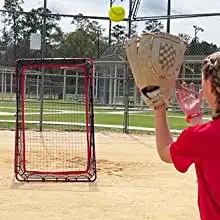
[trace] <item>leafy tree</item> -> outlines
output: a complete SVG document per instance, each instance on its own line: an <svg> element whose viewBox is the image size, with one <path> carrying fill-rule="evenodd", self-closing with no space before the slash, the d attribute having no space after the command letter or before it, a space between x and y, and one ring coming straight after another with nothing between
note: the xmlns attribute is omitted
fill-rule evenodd
<svg viewBox="0 0 220 220"><path fill-rule="evenodd" d="M137 22L132 22L131 27L131 37L135 37L133 36L137 35ZM127 35L126 34L126 36L127 36Z"/></svg>
<svg viewBox="0 0 220 220"><path fill-rule="evenodd" d="M164 26L161 22L156 19L152 19L154 20L147 20L145 23L145 30L144 28L143 33L149 33L162 32L164 30Z"/></svg>
<svg viewBox="0 0 220 220"><path fill-rule="evenodd" d="M112 34L114 42L118 44L119 44L123 43L126 38L127 34L126 31L126 27L121 25L116 25L114 26L113 26L112 30Z"/></svg>
<svg viewBox="0 0 220 220"><path fill-rule="evenodd" d="M63 40L64 34L60 27L58 23L60 21L61 17L53 15L51 15L51 11L48 9L46 9L47 16L46 17L46 31L45 35L46 51L46 56L50 56L51 57L58 44ZM31 33L35 33L40 32L40 33L43 38L43 30L44 26L43 21L43 16L41 15L44 11L44 7L40 7L36 9L32 9L30 14L26 14L26 20L22 22L24 32L23 35L23 39L29 39L31 34Z"/></svg>
<svg viewBox="0 0 220 220"><path fill-rule="evenodd" d="M82 30L86 31L88 28L90 21L89 19L83 17L83 14L79 13L78 16L80 17L77 17L73 18L72 22L71 23L75 25L77 30Z"/></svg>
<svg viewBox="0 0 220 220"><path fill-rule="evenodd" d="M205 41L199 42L198 40L192 39L192 40L189 45L189 47L186 53L188 55L208 55L210 54L218 51L218 49L217 45L213 44L214 43L209 43Z"/></svg>
<svg viewBox="0 0 220 220"><path fill-rule="evenodd" d="M201 42L197 39L191 37L190 35L182 33L178 33L179 37L188 42L188 48L186 52L186 55L207 55L215 52L219 50L218 49L217 45L213 44L214 43L209 43L205 41L201 41Z"/></svg>
<svg viewBox="0 0 220 220"><path fill-rule="evenodd" d="M187 34L181 33L179 33L178 36L185 41L188 42L191 40L191 36Z"/></svg>
<svg viewBox="0 0 220 220"><path fill-rule="evenodd" d="M106 39L104 38L103 33L105 29L96 21L92 21L88 19L81 17L79 18L74 18L72 22L76 27L76 30L67 34L62 41L62 42L59 46L58 50L56 52L56 56L61 56L82 57L88 56L94 58L98 58L107 45Z"/></svg>
<svg viewBox="0 0 220 220"><path fill-rule="evenodd" d="M4 25L2 31L2 39L0 42L0 50L4 60L7 59L9 64L14 64L14 60L18 57L25 57L40 56L39 51L30 51L29 46L29 41L31 33L35 33L38 32L43 33L43 18L42 14L44 10L42 6L36 9L32 9L29 13L22 14L23 10L22 5L24 0L6 0L5 3L4 8L10 12L4 12L4 17L3 21ZM51 52L57 44L59 44L63 38L63 33L58 23L61 17L52 15L50 9L46 9L47 16L46 19L46 36L45 36L47 48L48 56L53 52Z"/></svg>
<svg viewBox="0 0 220 220"><path fill-rule="evenodd" d="M94 57L96 54L96 48L94 43L85 32L86 31L81 30L77 30L73 32L68 34L63 42L62 42L57 51L62 57L79 57L90 56Z"/></svg>
<svg viewBox="0 0 220 220"><path fill-rule="evenodd" d="M3 34L3 42L7 44L5 45L8 45L13 42L16 44L21 34L22 30L22 29L21 25L20 25L24 18L24 16L19 13L19 11L23 11L23 8L20 6L23 4L23 0L5 0L5 2L3 8L10 12L3 12L4 19L2 20L3 26L2 32Z"/></svg>
<svg viewBox="0 0 220 220"><path fill-rule="evenodd" d="M218 51L218 49L217 45L210 43L209 43L205 41L199 42L197 39L193 38L189 44L188 48L185 54L185 55L196 56L204 56ZM197 79L199 74L201 73L202 64L200 63L192 63L188 62L186 66L189 68L185 68L185 77L190 79L195 78Z"/></svg>
<svg viewBox="0 0 220 220"><path fill-rule="evenodd" d="M24 31L23 36L23 38L29 38L31 34L32 33L36 33L38 30L41 34L42 36L43 32L43 16L41 15L44 11L44 7L40 7L36 9L33 9L30 11L31 13L25 15L25 21L22 22L22 26ZM53 15L51 15L51 11L48 9L46 9L47 16L46 17L46 35L45 37L46 41L48 44L53 42L55 37L57 39L54 41L59 41L61 40L63 36L63 32L62 32L60 27L59 26L58 21L60 21L61 17Z"/></svg>
<svg viewBox="0 0 220 220"><path fill-rule="evenodd" d="M16 58L16 47L11 48L11 45L17 45L18 42L21 37L22 33L22 28L20 24L24 19L24 15L20 14L19 12L23 11L22 4L23 4L23 0L5 0L4 3L3 8L9 12L4 12L2 13L3 17L2 24L3 27L1 31L2 32L2 36L0 42L1 48L0 46L1 54L1 60L5 60L6 62L9 58L11 60ZM13 50L12 54L9 53L9 50Z"/></svg>
<svg viewBox="0 0 220 220"><path fill-rule="evenodd" d="M76 27L77 32L78 31L80 31L85 35L86 35L90 42L91 41L92 41L96 49L93 52L93 56L98 57L99 57L106 47L106 39L103 35L103 32L106 30L96 21L94 21L83 17L83 14L79 14L81 17L74 18L72 22ZM87 48L84 48L81 50L85 50Z"/></svg>

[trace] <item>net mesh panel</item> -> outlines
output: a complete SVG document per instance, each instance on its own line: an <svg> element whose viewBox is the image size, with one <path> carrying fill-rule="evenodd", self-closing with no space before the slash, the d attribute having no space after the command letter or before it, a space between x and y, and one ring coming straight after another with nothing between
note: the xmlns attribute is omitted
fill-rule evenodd
<svg viewBox="0 0 220 220"><path fill-rule="evenodd" d="M17 84L17 115L15 169L16 175L19 180L30 180L92 181L96 178L93 113L93 64L91 60L57 59L40 60L18 61L16 74Z"/></svg>

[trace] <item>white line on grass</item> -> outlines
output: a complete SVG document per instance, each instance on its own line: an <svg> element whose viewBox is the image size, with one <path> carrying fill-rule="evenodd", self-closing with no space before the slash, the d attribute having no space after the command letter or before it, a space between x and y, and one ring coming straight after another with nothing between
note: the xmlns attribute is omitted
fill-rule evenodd
<svg viewBox="0 0 220 220"><path fill-rule="evenodd" d="M61 110L57 111L55 110L54 112L50 111L51 112L43 112L44 115L51 115L68 114L83 114L86 112L84 111L73 111ZM144 117L154 117L153 113L152 115L148 114L144 114L144 112L129 112L129 115L134 115ZM125 113L121 111L122 112L96 112L93 114L99 114L118 115L122 115ZM5 112L0 112L0 116L13 116L17 113ZM185 119L185 116L172 115L168 115L167 118L176 118ZM25 112L25 115L40 115L40 112ZM205 117L202 119L207 120L211 120L211 117Z"/></svg>
<svg viewBox="0 0 220 220"><path fill-rule="evenodd" d="M81 126L85 127L86 124L85 123L81 123L63 122L45 121L43 121L42 124L47 125L74 125ZM125 127L122 125L118 125L96 124L93 126L103 128L109 128L122 129ZM155 129L153 128L149 128L134 126L128 126L128 129L131 130L137 130L142 131L155 132ZM25 121L25 124L33 124L37 125L41 123L38 121ZM15 123L15 120L0 120L0 122L7 123ZM178 133L178 134L182 132L182 130L175 129L171 129L171 132L174 133Z"/></svg>

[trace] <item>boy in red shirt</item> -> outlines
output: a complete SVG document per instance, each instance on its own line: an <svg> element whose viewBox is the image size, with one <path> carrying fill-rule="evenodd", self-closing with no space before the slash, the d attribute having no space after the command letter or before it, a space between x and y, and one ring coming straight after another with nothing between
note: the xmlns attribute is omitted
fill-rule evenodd
<svg viewBox="0 0 220 220"><path fill-rule="evenodd" d="M220 52L217 52L204 59L202 73L202 81L200 93L198 98L196 98L193 84L191 84L191 94L183 92L186 90L178 90L176 95L180 108L186 115L187 119L191 126L184 130L174 142L169 129L166 117L166 106L164 105L158 108L154 111L155 115L155 126L157 150L160 157L165 163L173 163L176 169L182 173L186 172L190 165L195 164L195 166L198 182L198 203L201 220L220 220L220 176L218 171L220 167ZM202 120L202 116L200 110L203 100L203 96L213 110L212 121L205 123ZM183 86L187 87L184 82Z"/></svg>

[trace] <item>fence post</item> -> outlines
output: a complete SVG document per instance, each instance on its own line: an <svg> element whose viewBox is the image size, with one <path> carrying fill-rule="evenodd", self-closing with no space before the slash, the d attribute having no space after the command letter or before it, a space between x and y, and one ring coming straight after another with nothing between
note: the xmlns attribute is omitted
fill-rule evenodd
<svg viewBox="0 0 220 220"><path fill-rule="evenodd" d="M128 66L127 59L127 55L126 57L125 69L124 73L125 77L124 86L125 90L124 91L124 99L125 103L124 116L124 133L129 133L128 127L129 125L129 86L128 82L129 82ZM132 5L133 1L131 0L129 0L129 4L128 27L128 38L132 37L131 36L131 32L132 18Z"/></svg>
<svg viewBox="0 0 220 220"><path fill-rule="evenodd" d="M2 77L1 82L1 89L2 97L2 101L4 98L4 78L5 80L4 75L5 74L4 71L5 73L4 69L2 72L2 76L1 79Z"/></svg>
<svg viewBox="0 0 220 220"><path fill-rule="evenodd" d="M44 92L45 70L43 66L42 71L41 82L40 99L40 125L39 130L42 131L43 127L43 106ZM45 40L46 36L46 14L47 4L47 0L44 0L44 4L43 17L43 26L42 43L42 59L45 58L46 48L45 50L46 44Z"/></svg>
<svg viewBox="0 0 220 220"><path fill-rule="evenodd" d="M128 86L129 88L128 79L129 81L128 66L126 62L124 69L124 106L125 104L124 111L124 123L123 132L125 133L129 133L129 128L128 130L129 122L129 90Z"/></svg>
<svg viewBox="0 0 220 220"><path fill-rule="evenodd" d="M11 101L13 98L13 74L15 73L11 72L10 75L10 89Z"/></svg>
<svg viewBox="0 0 220 220"><path fill-rule="evenodd" d="M63 81L63 97L62 98L64 102L66 99L66 69L64 69L63 72L63 78L64 76Z"/></svg>

